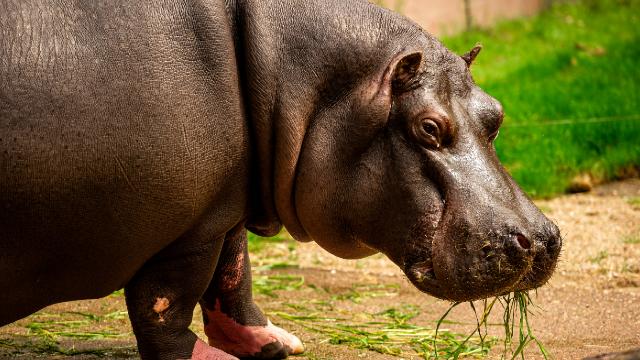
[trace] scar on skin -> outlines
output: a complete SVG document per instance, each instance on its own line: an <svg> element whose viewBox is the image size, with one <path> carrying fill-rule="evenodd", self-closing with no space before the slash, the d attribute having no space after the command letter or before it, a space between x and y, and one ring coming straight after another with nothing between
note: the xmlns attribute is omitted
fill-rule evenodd
<svg viewBox="0 0 640 360"><path fill-rule="evenodd" d="M163 314L162 313L167 310L170 304L170 302L167 298L163 297L158 297L153 307L153 311L158 314L159 318L159 322L164 322Z"/></svg>
<svg viewBox="0 0 640 360"><path fill-rule="evenodd" d="M221 291L229 291L238 287L244 277L244 264L245 258L243 252L239 252L236 256L235 260L227 264L222 269L223 273L221 277L220 285Z"/></svg>

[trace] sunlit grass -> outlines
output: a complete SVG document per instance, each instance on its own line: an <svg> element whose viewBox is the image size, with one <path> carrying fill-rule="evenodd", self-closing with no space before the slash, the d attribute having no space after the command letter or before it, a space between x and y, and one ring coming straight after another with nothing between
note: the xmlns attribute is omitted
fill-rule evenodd
<svg viewBox="0 0 640 360"><path fill-rule="evenodd" d="M253 278L253 292L256 294L260 294L272 297L277 297L275 291L280 290L291 291L300 289L304 284L304 277L292 275L260 275Z"/></svg>
<svg viewBox="0 0 640 360"><path fill-rule="evenodd" d="M596 255L588 259L592 264L600 264L601 262L609 257L609 255L608 251L604 250L599 252Z"/></svg>
<svg viewBox="0 0 640 360"><path fill-rule="evenodd" d="M482 301L482 307L477 309L473 302L469 303L475 316L475 325L453 322L446 319L453 309L464 303L453 303L434 325L421 325L413 321L421 312L419 307L411 304L399 304L376 313L362 312L358 314L337 311L341 301L348 301L359 304L366 299L382 297L397 297L400 289L395 285L355 284L351 287L338 293L328 294L325 290L309 284L304 284L304 279L300 277L283 275L284 285L278 280L266 295L276 297L280 294L279 290L300 290L310 288L330 297L324 300L303 297L281 304L285 307L268 313L270 315L295 324L320 335L320 341L401 357L417 357L425 359L437 359L482 358L487 356L500 341L493 330L489 336L488 326L503 328L502 346L502 357L506 359L524 358L524 352L530 345L534 345L545 359L551 358L549 352L534 334L528 318L531 314L532 300L527 292L516 292ZM489 323L489 317L495 310L497 303L503 308L501 324ZM456 330L446 328L445 324L456 324ZM468 326L469 332L459 332L462 326Z"/></svg>
<svg viewBox="0 0 640 360"><path fill-rule="evenodd" d="M626 245L627 244L633 245L640 244L640 234L634 234L636 235L631 235L624 238L623 241Z"/></svg>
<svg viewBox="0 0 640 360"><path fill-rule="evenodd" d="M588 0L555 4L550 10L532 18L505 22L489 29L477 30L443 39L444 43L458 53L464 53L478 41L485 47L472 68L476 82L487 92L502 102L507 116L495 145L500 158L519 184L530 194L537 197L544 197L566 191L573 177L581 173L588 173L598 181L613 179L635 173L629 168L640 166L640 73L636 62L640 55L640 1Z"/></svg>
<svg viewBox="0 0 640 360"><path fill-rule="evenodd" d="M126 310L117 310L102 315L85 312L68 311L57 313L39 312L30 317L30 321L24 325L25 332L12 334L12 338L0 339L0 346L11 350L17 355L27 352L45 355L63 356L90 355L102 357L132 355L136 353L135 346L111 346L105 347L103 343L95 347L90 345L76 348L64 342L70 340L116 340L121 339L125 341L129 340L133 335L129 326L125 326L124 330L115 323L119 320L126 320L128 315Z"/></svg>
<svg viewBox="0 0 640 360"><path fill-rule="evenodd" d="M494 338L473 334L469 335L443 328L437 328L433 325L419 325L412 322L420 313L420 307L409 304L399 304L374 313L364 312L353 313L341 311L344 301L359 305L369 299L385 298L397 298L401 287L394 284L354 284L348 288L339 292L331 291L310 284L306 284L302 276L286 275L262 275L254 281L254 292L278 299L289 291L311 291L317 296L300 296L290 297L277 310L269 311L267 315L296 324L311 332L319 334L322 342L367 350L389 355L418 357L430 360L435 350L444 358L452 358L450 354L457 352L457 356L484 357L496 342Z"/></svg>
<svg viewBox="0 0 640 360"><path fill-rule="evenodd" d="M364 349L388 355L418 357L429 359L436 353L443 358L450 359L455 352L459 356L480 358L486 355L495 342L494 338L482 338L476 335L469 336L448 329L440 328L436 330L433 326L421 326L409 322L420 313L418 308L410 305L405 305L398 308L389 308L381 312L373 314L365 314L369 319L358 321L352 317L338 317L327 315L321 312L303 313L295 313L275 312L271 314L297 324L310 331L320 334L326 342L336 345L343 345L358 349Z"/></svg>
<svg viewBox="0 0 640 360"><path fill-rule="evenodd" d="M289 235L285 232L272 237L262 237L247 231L248 241L248 248L249 252L259 252L263 250L267 246L274 243L281 243L288 239L285 235Z"/></svg>
<svg viewBox="0 0 640 360"><path fill-rule="evenodd" d="M632 206L635 209L640 209L640 197L631 197L626 200L628 204Z"/></svg>
<svg viewBox="0 0 640 360"><path fill-rule="evenodd" d="M443 353L438 349L436 340L439 334L439 329L451 311L462 303L453 303L438 321L436 328L436 338L434 342L433 358L454 359L464 356L465 342L471 339L476 333L482 347L488 347L493 344L494 339L487 340L488 334L489 317L497 302L503 307L502 322L502 327L504 331L502 359L525 359L524 351L531 343L536 345L541 355L546 359L550 359L550 354L540 340L535 337L529 322L530 308L533 304L528 292L517 291L508 294L496 297L491 300L486 299L482 301L483 306L480 316L473 302L469 303L476 317L477 322L476 327L468 336L466 340L454 349Z"/></svg>

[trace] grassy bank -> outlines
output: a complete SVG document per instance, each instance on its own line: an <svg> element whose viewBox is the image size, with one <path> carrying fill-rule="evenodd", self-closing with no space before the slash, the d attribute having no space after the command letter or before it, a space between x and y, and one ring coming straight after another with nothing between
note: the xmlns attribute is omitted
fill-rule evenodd
<svg viewBox="0 0 640 360"><path fill-rule="evenodd" d="M621 177L625 169L640 166L640 70L638 66L640 55L640 1L594 0L555 5L549 10L534 18L505 22L490 29L479 29L442 40L447 46L458 53L465 52L478 41L485 47L473 67L474 78L480 86L503 103L506 114L504 125L496 142L497 151L504 164L521 186L530 194L537 197L544 197L566 191L574 177L579 174L590 174L597 182Z"/></svg>

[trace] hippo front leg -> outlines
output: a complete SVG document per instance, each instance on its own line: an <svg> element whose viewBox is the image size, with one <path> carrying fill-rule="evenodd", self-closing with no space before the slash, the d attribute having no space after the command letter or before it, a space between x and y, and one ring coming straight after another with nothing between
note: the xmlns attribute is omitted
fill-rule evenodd
<svg viewBox="0 0 640 360"><path fill-rule="evenodd" d="M139 352L142 359L154 359L170 360L181 359L204 360L239 360L234 356L230 355L221 350L209 346L188 329L192 319L194 308L210 282L223 241L221 237L213 240L206 230L196 228L149 260L125 287L126 302L134 333L137 339Z"/></svg>
<svg viewBox="0 0 640 360"><path fill-rule="evenodd" d="M239 226L226 236L214 277L200 302L202 309L206 332L210 345L242 358L277 359L282 359L292 354L302 353L304 349L302 343L297 337L278 327L271 324L253 301L251 282L251 270L247 247L247 234L243 226Z"/></svg>

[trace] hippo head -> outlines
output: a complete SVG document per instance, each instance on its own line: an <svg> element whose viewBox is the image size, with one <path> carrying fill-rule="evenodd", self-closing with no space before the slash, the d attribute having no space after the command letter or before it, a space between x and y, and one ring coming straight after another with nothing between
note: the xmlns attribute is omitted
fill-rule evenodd
<svg viewBox="0 0 640 360"><path fill-rule="evenodd" d="M561 247L559 229L540 212L500 164L493 144L503 119L503 110L500 103L476 86L468 69L479 50L479 46L463 56L455 55L429 36L421 47L398 51L375 72L353 90L314 115L302 143L292 193L297 226L285 224L296 238L315 241L329 252L344 258L358 258L381 251L398 265L417 288L436 297L457 301L464 301L538 287L547 281L554 269Z"/></svg>

